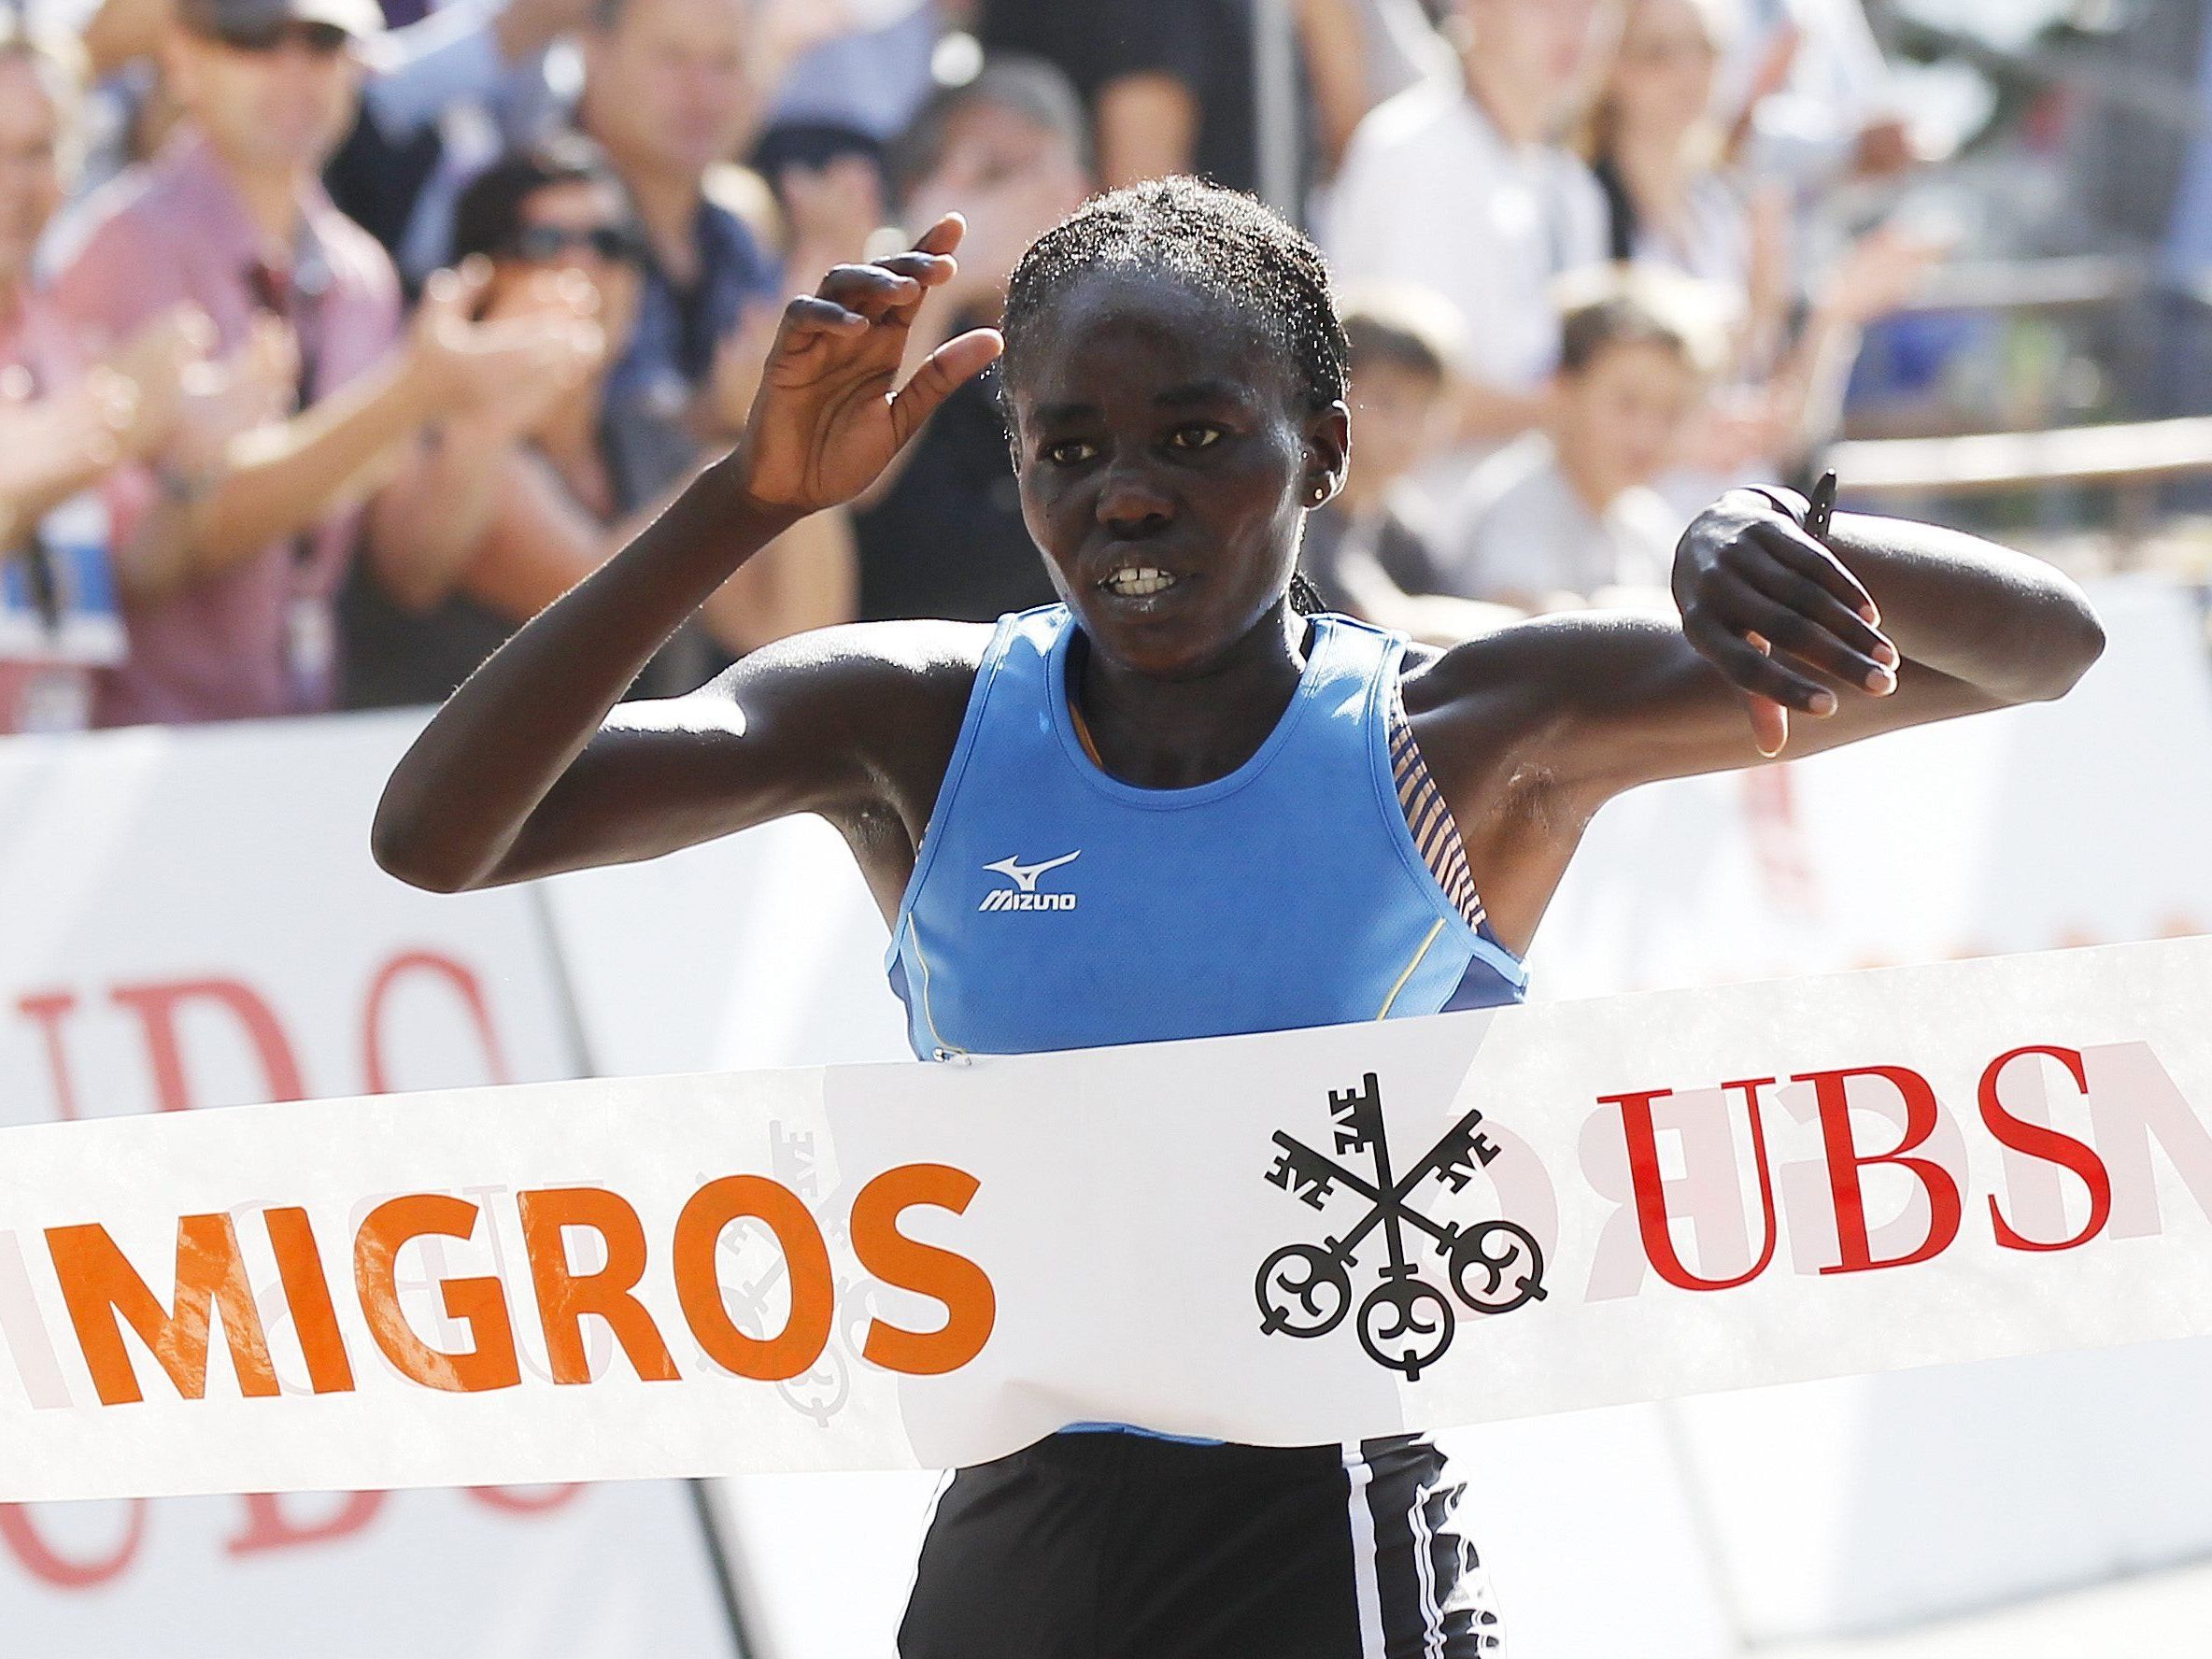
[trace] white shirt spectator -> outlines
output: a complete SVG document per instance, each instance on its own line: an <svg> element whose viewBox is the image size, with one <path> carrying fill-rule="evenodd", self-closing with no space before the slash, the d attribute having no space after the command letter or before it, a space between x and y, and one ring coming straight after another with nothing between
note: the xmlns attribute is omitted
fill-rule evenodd
<svg viewBox="0 0 2212 1659"><path fill-rule="evenodd" d="M1784 177L1801 189L1813 190L1832 182L1847 169L1863 128L1897 112L1892 73L1865 15L1864 0L1738 0L1746 27L1738 29L1721 75L1725 106L1738 109L1759 65L1782 30L1795 30L1799 42L1786 86L1762 103L1755 114L1750 162L1760 176Z"/></svg>
<svg viewBox="0 0 2212 1659"><path fill-rule="evenodd" d="M1669 582L1674 548L1685 521L1653 489L1637 486L1621 494L1602 515L1593 511L1568 481L1549 435L1532 432L1494 455L1472 473L1449 512L1438 560L1451 592L1465 598L1510 602L1538 600L1561 592L1590 598L1609 588L1665 588Z"/></svg>
<svg viewBox="0 0 2212 1659"><path fill-rule="evenodd" d="M1426 284L1455 305L1467 324L1465 371L1482 384L1519 392L1538 387L1555 367L1560 329L1549 285L1560 273L1605 259L1606 216L1602 195L1584 165L1560 146L1510 143L1476 102L1453 80L1419 83L1370 111L1354 134L1333 193L1325 242L1339 280L1376 278Z"/></svg>
<svg viewBox="0 0 2212 1659"><path fill-rule="evenodd" d="M1638 262L1656 264L1726 291L1740 303L1751 278L1751 234L1743 198L1724 177L1709 171L1689 181L1680 225L1671 228L1640 223L1632 239L1630 257Z"/></svg>

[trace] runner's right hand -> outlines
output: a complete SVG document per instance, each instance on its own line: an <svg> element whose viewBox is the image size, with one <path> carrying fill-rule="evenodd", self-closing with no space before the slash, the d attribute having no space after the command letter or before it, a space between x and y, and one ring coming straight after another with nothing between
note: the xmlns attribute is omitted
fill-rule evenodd
<svg viewBox="0 0 2212 1659"><path fill-rule="evenodd" d="M787 306L741 441L730 463L746 494L766 508L806 513L845 503L865 489L952 392L996 360L1003 345L998 331L984 328L959 334L933 351L901 388L895 388L911 325L929 291L951 279L964 224L958 214L947 214L920 237L912 250L864 265L839 265L827 274L815 294L794 299Z"/></svg>

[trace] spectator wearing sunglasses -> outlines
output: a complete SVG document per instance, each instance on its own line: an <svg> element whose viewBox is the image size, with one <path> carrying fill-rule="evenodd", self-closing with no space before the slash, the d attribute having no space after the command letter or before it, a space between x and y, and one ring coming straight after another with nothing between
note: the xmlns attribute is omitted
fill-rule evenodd
<svg viewBox="0 0 2212 1659"><path fill-rule="evenodd" d="M350 705L365 707L440 702L512 632L623 545L669 497L668 476L687 482L712 451L666 421L637 433L626 406L605 399L606 376L630 342L638 309L643 252L625 192L594 145L572 135L496 163L473 181L455 205L454 248L465 264L486 266L481 313L491 325L574 313L580 301L599 320L604 345L588 376L560 397L537 400L527 421L469 434L489 486L441 504L443 529L470 545L455 588L428 608L394 595L373 569L357 565L344 601ZM792 547L751 562L706 604L675 658L648 669L643 690L671 688L702 651L729 659L781 634L845 618L837 525L795 533ZM677 455L659 451L669 441L683 445Z"/></svg>
<svg viewBox="0 0 2212 1659"><path fill-rule="evenodd" d="M417 534L423 506L450 495L464 449L425 441L444 423L488 418L575 372L589 340L574 320L493 328L472 320L469 284L455 277L434 283L403 342L397 282L384 250L329 203L317 174L353 118L361 70L354 48L382 26L374 0L178 0L164 39L164 78L189 118L152 162L115 181L89 212L90 231L53 285L59 305L94 341L121 339L180 301L197 305L229 351L271 330L282 334L296 374L286 414L237 437L206 468L163 475L164 503L189 520L181 556L160 566L120 571L131 657L103 682L97 717L106 724L275 716L330 707L339 681L333 600L359 546L395 586L431 591L450 581L451 547Z"/></svg>

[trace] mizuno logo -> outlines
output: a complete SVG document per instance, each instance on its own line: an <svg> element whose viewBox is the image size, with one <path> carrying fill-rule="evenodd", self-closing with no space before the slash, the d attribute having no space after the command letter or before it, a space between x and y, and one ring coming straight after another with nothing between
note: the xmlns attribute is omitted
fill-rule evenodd
<svg viewBox="0 0 2212 1659"><path fill-rule="evenodd" d="M1014 857L983 866L988 872L1003 874L1014 882L1021 892L1033 893L1037 891L1039 877L1045 872L1071 862L1081 856L1079 850L1061 857L1025 867Z"/></svg>
<svg viewBox="0 0 2212 1659"><path fill-rule="evenodd" d="M1013 888L994 889L979 904L979 911L1061 911L1076 909L1077 895L1068 892L1039 892L1038 879L1046 872L1072 862L1080 856L1080 849L1058 858L1025 866L1014 856L984 866L986 872L1001 874L1015 884Z"/></svg>

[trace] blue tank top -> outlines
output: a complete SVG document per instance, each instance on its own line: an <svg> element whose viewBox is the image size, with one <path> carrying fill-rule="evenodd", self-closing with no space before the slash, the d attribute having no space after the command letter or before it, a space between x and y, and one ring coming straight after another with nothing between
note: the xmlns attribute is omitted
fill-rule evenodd
<svg viewBox="0 0 2212 1659"><path fill-rule="evenodd" d="M1313 617L1301 683L1275 728L1249 760L1226 776L1188 788L1135 787L1106 773L1087 754L1069 710L1068 647L1077 630L1063 604L1003 617L977 673L963 724L896 921L886 966L908 1011L909 1040L918 1056L1021 1053L1292 1028L1518 1002L1526 972L1484 925L1471 925L1425 864L1394 780L1390 726L1405 638L1337 616Z"/></svg>

